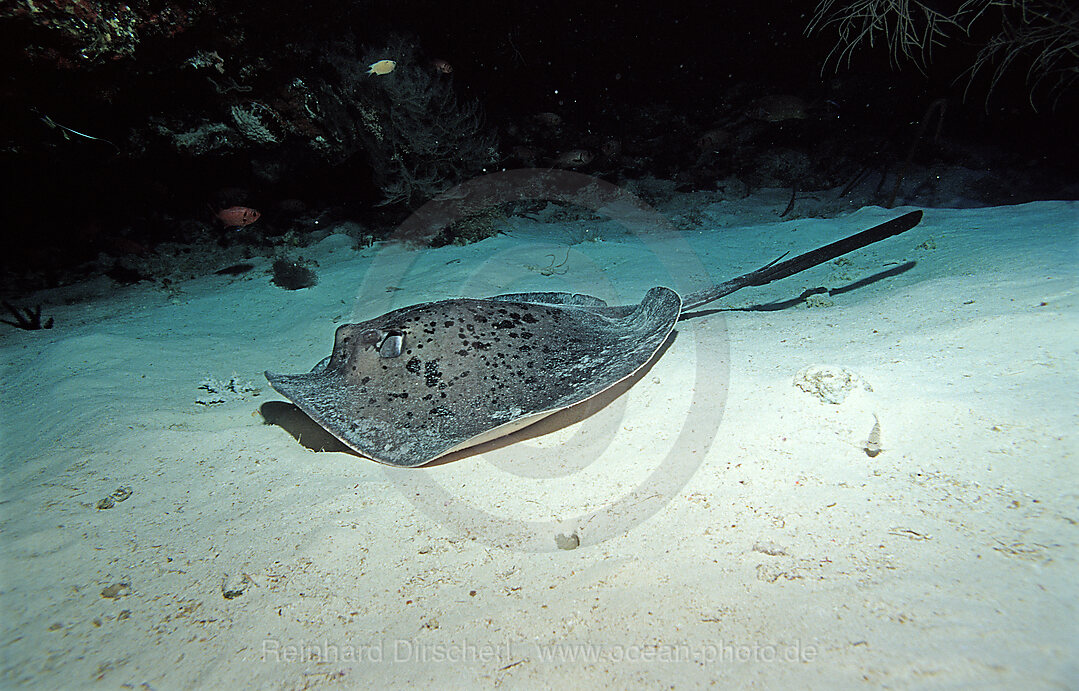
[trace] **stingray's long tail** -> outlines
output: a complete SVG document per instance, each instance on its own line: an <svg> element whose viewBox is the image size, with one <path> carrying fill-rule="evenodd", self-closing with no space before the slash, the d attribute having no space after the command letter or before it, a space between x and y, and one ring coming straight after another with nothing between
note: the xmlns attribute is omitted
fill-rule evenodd
<svg viewBox="0 0 1079 691"><path fill-rule="evenodd" d="M685 296L683 300L683 311L699 307L748 286L761 286L785 278L876 242L897 235L914 227L922 220L922 210L911 212L859 233L785 261L775 261L759 269L712 287Z"/></svg>

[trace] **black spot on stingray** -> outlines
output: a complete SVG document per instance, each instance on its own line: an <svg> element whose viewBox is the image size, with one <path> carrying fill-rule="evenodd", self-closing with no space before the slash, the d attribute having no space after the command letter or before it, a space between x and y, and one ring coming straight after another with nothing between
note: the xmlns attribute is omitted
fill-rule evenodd
<svg viewBox="0 0 1079 691"><path fill-rule="evenodd" d="M453 413L448 408L441 406L438 406L431 408L430 413L432 416L447 417L452 417Z"/></svg>
<svg viewBox="0 0 1079 691"><path fill-rule="evenodd" d="M422 364L418 357L412 357L406 364L405 369L409 372L414 374L418 374L420 372Z"/></svg>
<svg viewBox="0 0 1079 691"><path fill-rule="evenodd" d="M434 387L438 385L442 377L437 361L432 360L424 363L424 369L425 383L427 387Z"/></svg>
<svg viewBox="0 0 1079 691"><path fill-rule="evenodd" d="M538 319L530 313L526 313L520 318L525 322L530 324L537 323Z"/></svg>
<svg viewBox="0 0 1079 691"><path fill-rule="evenodd" d="M453 326L455 322L451 320L448 320L444 322L444 327L449 327Z"/></svg>
<svg viewBox="0 0 1079 691"><path fill-rule="evenodd" d="M467 355L468 354L468 350L466 349L462 349L457 351L454 353L462 357Z"/></svg>
<svg viewBox="0 0 1079 691"><path fill-rule="evenodd" d="M421 400L427 401L431 400L433 398L433 394L427 394L421 398L423 399Z"/></svg>
<svg viewBox="0 0 1079 691"><path fill-rule="evenodd" d="M507 319L495 323L493 326L499 329L513 328L516 324L512 321Z"/></svg>

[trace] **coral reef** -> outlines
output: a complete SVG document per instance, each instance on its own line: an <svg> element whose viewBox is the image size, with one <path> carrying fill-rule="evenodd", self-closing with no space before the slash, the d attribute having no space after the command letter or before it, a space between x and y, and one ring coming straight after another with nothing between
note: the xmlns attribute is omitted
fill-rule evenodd
<svg viewBox="0 0 1079 691"><path fill-rule="evenodd" d="M231 117L237 129L250 142L261 145L272 145L280 142L280 137L273 132L271 128L275 113L266 106L256 101L241 105L233 105L230 110Z"/></svg>
<svg viewBox="0 0 1079 691"><path fill-rule="evenodd" d="M173 36L186 30L201 16L213 7L213 3L201 0L180 5L162 0L13 0L0 7L0 19L16 19L25 21L56 36L55 44L43 47L32 45L27 48L39 58L61 67L74 67L84 64L95 64L132 55L144 37L151 35Z"/></svg>
<svg viewBox="0 0 1079 691"><path fill-rule="evenodd" d="M498 227L505 222L507 215L504 205L493 204L481 207L477 210L450 224L430 241L431 245L437 247L453 244L462 245L480 241L498 234L502 230Z"/></svg>
<svg viewBox="0 0 1079 691"><path fill-rule="evenodd" d="M337 75L337 85L321 84L321 102L326 108L325 127L346 149L363 148L383 197L382 205L398 204L413 205L431 198L498 159L494 137L484 132L479 103L459 101L447 73L432 68L421 56L414 40L396 36L382 46L367 50L358 61L345 43L328 58ZM398 63L393 71L384 75L369 75L365 67L388 56Z"/></svg>
<svg viewBox="0 0 1079 691"><path fill-rule="evenodd" d="M197 156L244 150L253 146L273 150L300 142L323 165L342 166L364 161L381 196L380 204L415 206L499 159L494 137L485 130L479 103L457 99L449 72L434 67L422 55L414 38L396 36L376 48L359 51L353 39L341 39L326 45L293 46L296 56L272 73L254 63L237 66L214 52L199 49L180 66L203 80L212 96L207 107L153 121L149 140L162 139L177 152ZM392 56L396 68L385 74L369 74L369 64ZM294 168L314 163L282 152Z"/></svg>
<svg viewBox="0 0 1079 691"><path fill-rule="evenodd" d="M229 136L235 134L233 129L223 123L205 122L191 129L182 131L173 131L161 122L157 126L157 133L171 138L172 143L176 150L182 153L193 156L201 156L211 152L234 147L235 141Z"/></svg>

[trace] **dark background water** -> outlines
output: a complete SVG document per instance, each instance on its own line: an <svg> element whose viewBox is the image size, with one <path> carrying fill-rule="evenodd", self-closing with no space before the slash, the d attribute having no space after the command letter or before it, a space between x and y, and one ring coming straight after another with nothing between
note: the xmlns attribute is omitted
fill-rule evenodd
<svg viewBox="0 0 1079 691"><path fill-rule="evenodd" d="M736 175L751 187L766 185L836 186L864 167L897 170L908 156L916 166L960 166L993 176L969 195L991 204L1076 195L1079 103L1074 89L1031 88L1024 54L990 92L988 70L969 80L964 76L982 45L1002 28L1001 19L987 16L967 35L954 30L946 45L935 47L924 70L906 60L895 66L883 46L857 48L850 65L828 58L838 39L832 28L805 35L815 4L769 1L751 3L505 2L188 3L185 10L164 1L132 5L138 29L119 37L101 19L117 12L115 3L35 4L46 12L32 13L19 1L0 13L0 44L6 69L3 84L5 273L38 276L38 283L63 282L77 265L100 257L150 254L163 242L236 242L213 222L211 211L238 202L264 211L252 243L267 243L322 213L357 219L376 229L400 219L410 204L380 207L379 161L354 144L332 156L315 156L292 120L269 146L231 136L228 146L184 151L175 145L177 133L214 123L229 125L230 107L269 103L279 121L290 119L280 97L296 78L312 85L324 77L326 59L362 62L366 50L402 35L424 60L439 58L453 64L452 88L462 102L476 100L483 109L483 130L495 137L497 152L488 168L550 165L561 151L584 148L598 157L580 170L617 182L647 175L675 179L682 189L714 189L716 180ZM763 125L744 116L758 98L790 94L807 103L807 119ZM698 138L713 128L723 128L733 140L719 151L702 153ZM192 69L191 56L212 53L222 59L222 70ZM558 127L544 131L535 118L544 112L558 115ZM931 115L920 142L918 124L940 98L947 108ZM597 151L613 140L620 153L601 157ZM762 161L781 161L775 173L761 174ZM51 121L100 139L92 140L47 124Z"/></svg>

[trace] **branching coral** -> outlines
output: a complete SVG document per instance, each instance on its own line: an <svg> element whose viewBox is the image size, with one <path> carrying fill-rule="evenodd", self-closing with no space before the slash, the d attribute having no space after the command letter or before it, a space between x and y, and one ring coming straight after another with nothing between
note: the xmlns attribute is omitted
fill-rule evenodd
<svg viewBox="0 0 1079 691"><path fill-rule="evenodd" d="M330 60L338 73L339 84L322 100L328 111L335 112L333 132L340 138L353 137L369 158L375 179L383 194L382 204L415 204L429 199L494 160L496 153L494 138L484 132L482 117L478 103L458 101L449 78L424 64L413 41L398 36L379 49L368 50L360 60L341 50ZM393 71L384 75L367 75L367 65L391 57L397 64Z"/></svg>
<svg viewBox="0 0 1079 691"><path fill-rule="evenodd" d="M1035 107L1034 94L1041 86L1046 86L1049 97L1055 101L1079 82L1079 9L1071 2L1064 0L999 0L993 4L1001 9L1003 23L1001 31L993 36L979 52L968 74L968 90L978 73L989 70L994 63L989 90L990 94L1003 76L1024 56L1031 60L1025 77L1030 88L1031 107Z"/></svg>
<svg viewBox="0 0 1079 691"><path fill-rule="evenodd" d="M833 25L838 33L838 41L826 59L825 65L835 57L837 65L845 62L849 67L855 48L866 45L874 48L879 40L888 47L892 63L897 66L905 60L913 63L923 70L930 60L933 46L942 44L952 30L969 31L970 24L978 15L978 6L986 5L983 0L967 0L950 12L942 12L919 0L822 0L818 4L813 17L805 30L808 35Z"/></svg>
<svg viewBox="0 0 1079 691"><path fill-rule="evenodd" d="M1026 74L1032 107L1035 91L1047 84L1050 98L1057 99L1079 80L1079 12L1069 0L964 0L940 10L940 4L913 0L821 0L806 29L807 35L833 26L839 37L825 61L825 65L835 59L837 65L850 62L855 49L883 42L888 48L892 63L912 62L924 72L930 63L932 47L945 44L955 33L970 34L976 23L1000 22L1000 29L989 29L992 36L973 59L970 67L962 74L968 79L967 92L979 72L992 70L987 99L1005 75L1023 58L1031 60Z"/></svg>
<svg viewBox="0 0 1079 691"><path fill-rule="evenodd" d="M24 330L29 330L52 329L54 321L51 317L43 321L42 318L42 309L39 304L36 308L22 307L17 307L6 301L0 301L0 304L14 317L15 321L0 319L1 322L11 325Z"/></svg>

